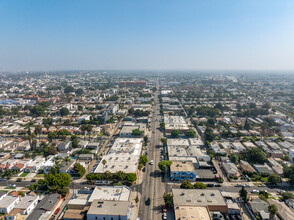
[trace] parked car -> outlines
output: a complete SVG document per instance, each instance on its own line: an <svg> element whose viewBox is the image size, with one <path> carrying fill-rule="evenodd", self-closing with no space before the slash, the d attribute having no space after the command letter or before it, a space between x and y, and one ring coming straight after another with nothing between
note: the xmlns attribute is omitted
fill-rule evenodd
<svg viewBox="0 0 294 220"><path fill-rule="evenodd" d="M150 205L150 198L147 198L147 200L145 202L146 205Z"/></svg>
<svg viewBox="0 0 294 220"><path fill-rule="evenodd" d="M259 190L254 189L250 192L253 193L259 193Z"/></svg>
<svg viewBox="0 0 294 220"><path fill-rule="evenodd" d="M167 218L167 213L163 213L162 215L162 219L166 220Z"/></svg>
<svg viewBox="0 0 294 220"><path fill-rule="evenodd" d="M259 184L258 187L265 187L265 184Z"/></svg>
<svg viewBox="0 0 294 220"><path fill-rule="evenodd" d="M241 184L236 184L235 187L243 187L243 185Z"/></svg>
<svg viewBox="0 0 294 220"><path fill-rule="evenodd" d="M57 208L54 213L55 215L59 213L60 209L61 208Z"/></svg>
<svg viewBox="0 0 294 220"><path fill-rule="evenodd" d="M221 187L223 185L219 184L215 184L215 187Z"/></svg>
<svg viewBox="0 0 294 220"><path fill-rule="evenodd" d="M152 165L153 165L153 160L151 160L149 164Z"/></svg>
<svg viewBox="0 0 294 220"><path fill-rule="evenodd" d="M163 213L167 213L167 210L165 205L162 205L162 211Z"/></svg>
<svg viewBox="0 0 294 220"><path fill-rule="evenodd" d="M216 185L212 184L206 184L207 187L214 187Z"/></svg>
<svg viewBox="0 0 294 220"><path fill-rule="evenodd" d="M252 187L248 184L245 184L244 187L248 188Z"/></svg>

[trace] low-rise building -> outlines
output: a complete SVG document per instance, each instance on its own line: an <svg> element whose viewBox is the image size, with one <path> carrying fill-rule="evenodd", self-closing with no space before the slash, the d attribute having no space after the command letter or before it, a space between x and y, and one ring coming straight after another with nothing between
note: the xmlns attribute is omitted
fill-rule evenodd
<svg viewBox="0 0 294 220"><path fill-rule="evenodd" d="M190 161L173 161L170 167L170 177L172 181L181 181L188 180L192 182L196 181L197 174L195 168L194 164Z"/></svg>

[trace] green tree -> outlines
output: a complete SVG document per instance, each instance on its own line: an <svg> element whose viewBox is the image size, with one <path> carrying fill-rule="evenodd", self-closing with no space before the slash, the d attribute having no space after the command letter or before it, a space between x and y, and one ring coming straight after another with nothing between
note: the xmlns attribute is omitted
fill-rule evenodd
<svg viewBox="0 0 294 220"><path fill-rule="evenodd" d="M247 191L244 187L243 185L241 189L239 192L240 197L245 201L247 201L247 196L248 192Z"/></svg>
<svg viewBox="0 0 294 220"><path fill-rule="evenodd" d="M165 172L167 169L172 163L172 161L162 160L164 161L160 161L158 164L158 166L160 170Z"/></svg>
<svg viewBox="0 0 294 220"><path fill-rule="evenodd" d="M90 182L95 179L95 174L91 173L90 173L86 175L86 180L87 178L88 182Z"/></svg>
<svg viewBox="0 0 294 220"><path fill-rule="evenodd" d="M135 173L128 173L127 175L127 179L129 183L131 183L135 182L137 178Z"/></svg>
<svg viewBox="0 0 294 220"><path fill-rule="evenodd" d="M190 138L194 138L196 134L196 132L192 129L191 129L186 132L186 136Z"/></svg>
<svg viewBox="0 0 294 220"><path fill-rule="evenodd" d="M84 90L81 88L80 88L75 91L76 95L81 96L84 94Z"/></svg>
<svg viewBox="0 0 294 220"><path fill-rule="evenodd" d="M266 162L267 161L267 157L265 153L259 148L255 147L251 148L250 148L244 151L242 155L246 161L250 162L248 163L253 163L253 164L257 163L262 164Z"/></svg>
<svg viewBox="0 0 294 220"><path fill-rule="evenodd" d="M183 181L180 186L180 188L185 189L193 189L193 186L190 181Z"/></svg>
<svg viewBox="0 0 294 220"><path fill-rule="evenodd" d="M270 213L270 220L273 220L275 215L278 213L278 209L276 205L274 204L272 204L268 206L268 210Z"/></svg>
<svg viewBox="0 0 294 220"><path fill-rule="evenodd" d="M69 115L69 110L66 108L64 107L60 109L60 114L61 116L65 116Z"/></svg>
<svg viewBox="0 0 294 220"><path fill-rule="evenodd" d="M122 171L117 171L119 172L114 173L113 178L117 180L122 181L126 179L127 174L126 173Z"/></svg>
<svg viewBox="0 0 294 220"><path fill-rule="evenodd" d="M268 182L269 182L276 185L278 183L282 182L282 180L280 176L276 174L271 174L268 178Z"/></svg>
<svg viewBox="0 0 294 220"><path fill-rule="evenodd" d="M248 119L246 119L244 127L245 130L250 130L251 128L250 121L249 123Z"/></svg>
<svg viewBox="0 0 294 220"><path fill-rule="evenodd" d="M207 188L206 184L205 184L201 182L196 182L194 185L194 189L207 189Z"/></svg>
<svg viewBox="0 0 294 220"><path fill-rule="evenodd" d="M213 130L209 127L207 127L204 133L204 136L205 140L210 142L214 140L215 139L215 135L213 134Z"/></svg>
<svg viewBox="0 0 294 220"><path fill-rule="evenodd" d="M239 159L238 155L235 154L231 154L230 157L231 162L235 163L233 164L238 164L239 160Z"/></svg>
<svg viewBox="0 0 294 220"><path fill-rule="evenodd" d="M51 141L56 138L57 138L57 133L55 132L49 132L48 135L47 135L49 140Z"/></svg>
<svg viewBox="0 0 294 220"><path fill-rule="evenodd" d="M74 171L77 172L77 173L80 178L84 175L86 171L84 167L79 163L75 163L74 166Z"/></svg>
<svg viewBox="0 0 294 220"><path fill-rule="evenodd" d="M72 86L68 86L64 89L64 93L68 94L74 92L74 88Z"/></svg>
<svg viewBox="0 0 294 220"><path fill-rule="evenodd" d="M140 158L140 163L145 165L148 161L148 159L145 155L141 155Z"/></svg>
<svg viewBox="0 0 294 220"><path fill-rule="evenodd" d="M167 208L171 208L173 204L173 195L170 193L164 193L163 197L165 204Z"/></svg>
<svg viewBox="0 0 294 220"><path fill-rule="evenodd" d="M144 133L138 129L134 129L133 131L132 129L132 134L133 136L138 137L142 135Z"/></svg>
<svg viewBox="0 0 294 220"><path fill-rule="evenodd" d="M180 134L179 130L172 130L171 132L171 136L174 138L178 138Z"/></svg>
<svg viewBox="0 0 294 220"><path fill-rule="evenodd" d="M165 128L165 123L163 122L160 123L160 128L163 129Z"/></svg>

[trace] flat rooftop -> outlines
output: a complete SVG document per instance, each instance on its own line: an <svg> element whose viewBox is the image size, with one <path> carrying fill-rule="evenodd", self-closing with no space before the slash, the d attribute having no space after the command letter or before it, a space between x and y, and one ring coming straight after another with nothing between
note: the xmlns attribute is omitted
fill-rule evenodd
<svg viewBox="0 0 294 220"><path fill-rule="evenodd" d="M219 190L213 190L193 189L172 189L173 197L174 199L174 203L175 207L180 206L197 206L201 207L208 206L226 206L226 203L224 199Z"/></svg>
<svg viewBox="0 0 294 220"><path fill-rule="evenodd" d="M184 206L179 206L175 207L175 219L195 220L199 219L200 220L210 220L210 216L207 208L206 207L202 207Z"/></svg>
<svg viewBox="0 0 294 220"><path fill-rule="evenodd" d="M192 162L186 161L188 162L184 161L173 161L170 167L170 170L173 171L195 171L195 168Z"/></svg>
<svg viewBox="0 0 294 220"><path fill-rule="evenodd" d="M97 200L98 199L94 200L93 201L87 213L87 215L103 215L126 216L128 215L129 207L129 201L105 201Z"/></svg>
<svg viewBox="0 0 294 220"><path fill-rule="evenodd" d="M131 189L126 186L102 186L98 187L95 187L95 188L92 194L89 199L89 203L96 199L103 200L122 201L129 201L130 193L131 193Z"/></svg>

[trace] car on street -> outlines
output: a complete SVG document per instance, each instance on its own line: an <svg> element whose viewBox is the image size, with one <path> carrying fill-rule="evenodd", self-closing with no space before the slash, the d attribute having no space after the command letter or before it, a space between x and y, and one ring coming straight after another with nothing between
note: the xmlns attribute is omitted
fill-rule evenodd
<svg viewBox="0 0 294 220"><path fill-rule="evenodd" d="M14 184L9 184L8 187L16 187L16 185Z"/></svg>
<svg viewBox="0 0 294 220"><path fill-rule="evenodd" d="M252 187L248 184L245 184L244 187L248 188Z"/></svg>
<svg viewBox="0 0 294 220"><path fill-rule="evenodd" d="M163 213L162 215L162 219L166 220L167 218L167 213Z"/></svg>
<svg viewBox="0 0 294 220"><path fill-rule="evenodd" d="M153 160L151 160L149 164L152 165L153 165Z"/></svg>
<svg viewBox="0 0 294 220"><path fill-rule="evenodd" d="M254 189L250 192L253 193L259 193L259 190Z"/></svg>
<svg viewBox="0 0 294 220"><path fill-rule="evenodd" d="M167 210L166 205L162 205L162 213L167 213Z"/></svg>
<svg viewBox="0 0 294 220"><path fill-rule="evenodd" d="M147 198L147 200L145 202L146 205L150 205L150 198Z"/></svg>
<svg viewBox="0 0 294 220"><path fill-rule="evenodd" d="M281 194L287 191L283 190L279 190L281 189L277 190L278 195L279 194Z"/></svg>
<svg viewBox="0 0 294 220"><path fill-rule="evenodd" d="M259 184L258 187L265 187L265 184Z"/></svg>
<svg viewBox="0 0 294 220"><path fill-rule="evenodd" d="M215 187L221 187L223 185L219 184L215 184Z"/></svg>
<svg viewBox="0 0 294 220"><path fill-rule="evenodd" d="M214 184L206 184L207 187L214 187Z"/></svg>
<svg viewBox="0 0 294 220"><path fill-rule="evenodd" d="M57 208L55 212L54 213L55 215L59 213L60 209L61 208Z"/></svg>
<svg viewBox="0 0 294 220"><path fill-rule="evenodd" d="M243 185L241 184L236 184L235 187L243 187Z"/></svg>

